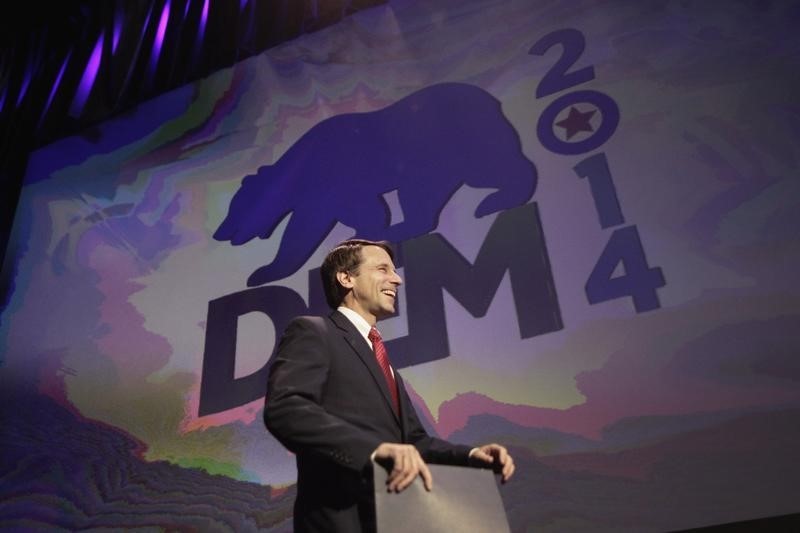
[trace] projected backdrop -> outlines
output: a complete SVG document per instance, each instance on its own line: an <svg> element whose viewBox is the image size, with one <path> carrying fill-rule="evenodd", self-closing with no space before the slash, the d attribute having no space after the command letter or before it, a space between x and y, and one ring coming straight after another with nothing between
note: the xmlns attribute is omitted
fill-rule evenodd
<svg viewBox="0 0 800 533"><path fill-rule="evenodd" d="M501 490L513 529L675 529L798 511L798 313L797 267L800 218L796 38L791 38L792 7L671 3L645 8L636 3L519 2L391 2L294 41L147 104L82 136L63 140L32 155L3 275L12 288L0 321L4 407L1 523L73 528L163 525L285 530L290 522L295 460L264 430L261 417L268 360L283 326L296 314L326 312L316 270L329 247L353 235L396 242L403 279L399 312L381 327L429 430L457 442L507 442L519 460L518 476Z"/></svg>

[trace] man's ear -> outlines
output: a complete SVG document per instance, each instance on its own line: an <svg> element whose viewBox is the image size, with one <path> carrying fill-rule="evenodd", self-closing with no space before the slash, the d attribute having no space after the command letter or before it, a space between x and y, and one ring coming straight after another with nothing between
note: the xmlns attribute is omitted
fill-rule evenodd
<svg viewBox="0 0 800 533"><path fill-rule="evenodd" d="M337 280L343 287L348 288L353 288L353 282L351 274L349 272L341 271L336 273Z"/></svg>

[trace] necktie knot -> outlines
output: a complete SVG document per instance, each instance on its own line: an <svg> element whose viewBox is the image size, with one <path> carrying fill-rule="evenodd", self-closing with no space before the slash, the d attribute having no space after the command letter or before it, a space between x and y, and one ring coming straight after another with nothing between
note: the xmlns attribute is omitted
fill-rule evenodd
<svg viewBox="0 0 800 533"><path fill-rule="evenodd" d="M378 331L375 326L372 326L368 334L368 337L370 341L374 343L377 341L382 341L381 335Z"/></svg>

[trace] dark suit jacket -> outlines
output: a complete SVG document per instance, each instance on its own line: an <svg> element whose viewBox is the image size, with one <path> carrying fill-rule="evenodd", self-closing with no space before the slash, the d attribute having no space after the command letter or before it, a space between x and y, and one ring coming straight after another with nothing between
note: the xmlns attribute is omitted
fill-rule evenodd
<svg viewBox="0 0 800 533"><path fill-rule="evenodd" d="M426 462L463 465L468 463L469 447L452 444L427 435L412 406L401 377L396 373L401 409L399 418L394 412L387 384L371 348L355 327L343 314L335 311L328 317L300 317L291 322L283 336L270 370L264 415L267 428L285 446L296 455L298 474L294 519L296 532L354 532L375 530L374 499L370 455L383 442L414 444Z"/></svg>

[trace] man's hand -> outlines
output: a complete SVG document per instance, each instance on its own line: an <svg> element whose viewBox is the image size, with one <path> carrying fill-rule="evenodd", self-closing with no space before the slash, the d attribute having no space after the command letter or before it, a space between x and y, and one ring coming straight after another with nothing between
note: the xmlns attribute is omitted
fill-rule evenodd
<svg viewBox="0 0 800 533"><path fill-rule="evenodd" d="M502 474L501 482L505 483L514 474L515 468L512 457L508 453L505 447L495 443L491 443L479 447L475 449L469 458L492 465L493 470L498 473Z"/></svg>
<svg viewBox="0 0 800 533"><path fill-rule="evenodd" d="M432 476L429 469L422 459L417 449L412 445L388 443L383 443L373 452L373 457L378 463L391 464L392 469L387 480L387 491L392 492L400 492L410 485L418 475L422 478L426 490L432 490Z"/></svg>

